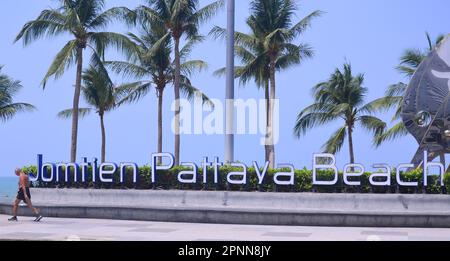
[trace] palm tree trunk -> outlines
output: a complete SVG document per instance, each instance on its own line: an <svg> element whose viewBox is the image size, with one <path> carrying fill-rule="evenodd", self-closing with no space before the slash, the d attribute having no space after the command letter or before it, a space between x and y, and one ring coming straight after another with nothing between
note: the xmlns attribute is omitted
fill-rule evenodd
<svg viewBox="0 0 450 261"><path fill-rule="evenodd" d="M353 164L355 163L354 151L353 144L353 125L349 125L348 127L348 131L349 149L350 159L350 163Z"/></svg>
<svg viewBox="0 0 450 261"><path fill-rule="evenodd" d="M275 168L275 155L274 134L274 130L273 126L274 122L274 104L276 97L275 71L275 60L272 56L271 58L270 67L270 84L269 101L268 130L268 134L269 134L267 139L269 148L268 155L270 163L270 168Z"/></svg>
<svg viewBox="0 0 450 261"><path fill-rule="evenodd" d="M265 83L265 91L266 109L266 136L269 132L269 103L270 99L269 95L269 81L268 79ZM270 161L269 156L269 151L270 149L266 141L265 148L265 162Z"/></svg>
<svg viewBox="0 0 450 261"><path fill-rule="evenodd" d="M158 94L158 149L158 153L162 153L162 147L163 135L162 130L163 126L163 117L162 113L163 101L163 95L164 89L159 87L157 92ZM158 158L158 163L161 164L162 162L162 158Z"/></svg>
<svg viewBox="0 0 450 261"><path fill-rule="evenodd" d="M180 162L180 90L181 76L180 53L179 49L180 39L176 37L175 42L175 77L174 81L175 101L175 146L174 150L175 162L175 166L179 166Z"/></svg>
<svg viewBox="0 0 450 261"><path fill-rule="evenodd" d="M106 160L106 133L104 123L104 114L102 113L100 113L101 132L102 136L102 140L101 155L101 161L103 164Z"/></svg>
<svg viewBox="0 0 450 261"><path fill-rule="evenodd" d="M77 64L76 79L74 96L73 101L72 127L71 134L71 162L76 162L77 148L78 123L79 115L78 110L79 112L79 105L81 89L82 72L83 60L83 48L78 46L77 51Z"/></svg>

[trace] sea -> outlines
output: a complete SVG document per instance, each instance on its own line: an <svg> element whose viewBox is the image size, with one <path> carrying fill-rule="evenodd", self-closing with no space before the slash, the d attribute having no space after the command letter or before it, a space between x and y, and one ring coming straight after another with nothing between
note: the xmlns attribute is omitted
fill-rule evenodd
<svg viewBox="0 0 450 261"><path fill-rule="evenodd" d="M0 177L0 201L9 201L13 200L16 196L18 187L18 178L16 177Z"/></svg>

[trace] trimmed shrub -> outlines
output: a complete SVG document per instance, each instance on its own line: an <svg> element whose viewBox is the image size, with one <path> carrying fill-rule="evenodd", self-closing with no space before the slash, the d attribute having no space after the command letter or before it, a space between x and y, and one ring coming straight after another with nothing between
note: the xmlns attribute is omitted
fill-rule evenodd
<svg viewBox="0 0 450 261"><path fill-rule="evenodd" d="M241 169L228 166L224 166L219 169L218 184L214 183L214 169L208 168L206 172L207 178L207 182L203 184L203 169L199 167L195 184L183 184L178 181L178 173L191 169L184 167L176 167L166 171L158 171L155 184L151 182L151 166L143 166L139 168L139 173L136 184L133 181L132 169L127 168L124 177L124 182L120 182L120 172L118 171L114 174L112 183L101 183L97 177L97 182L93 182L92 175L92 167L88 168L85 182L81 182L81 175L75 180L73 171L71 168L67 183L63 174L58 181L46 182L38 181L33 183L33 187L44 188L85 188L108 189L132 189L181 190L237 191L283 192L307 192L330 193L398 193L407 194L418 193L439 194L443 193L447 194L450 190L450 173L444 174L444 182L445 186L441 188L439 176L428 176L428 187L423 188L423 171L420 169L402 173L402 180L406 182L419 182L419 187L409 187L399 186L396 181L396 172L394 169L391 174L391 186L371 186L369 179L372 173L367 172L359 177L350 178L351 181L360 181L362 186L349 186L343 183L343 173L339 171L337 184L332 186L318 186L312 184L312 171L308 169L295 170L295 175L294 185L276 185L273 178L278 171L289 171L285 169L278 170L272 169L268 170L261 184L260 184L255 170L252 166L247 169L246 185L235 185L227 183L227 177L230 172L238 172L243 170ZM317 172L317 176L319 180L332 180L334 173L330 170L322 170ZM37 172L36 166L27 166L22 169L31 175L36 176ZM382 181L379 177L374 180ZM66 173L63 168L61 173Z"/></svg>

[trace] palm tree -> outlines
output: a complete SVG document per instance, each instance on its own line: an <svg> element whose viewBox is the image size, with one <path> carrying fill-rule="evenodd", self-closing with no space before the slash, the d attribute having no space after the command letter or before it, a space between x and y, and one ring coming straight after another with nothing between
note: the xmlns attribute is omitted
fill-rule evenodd
<svg viewBox="0 0 450 261"><path fill-rule="evenodd" d="M336 131L323 147L325 152L334 154L340 151L344 143L344 140L348 137L349 146L350 162L355 163L353 135L357 122L364 128L374 133L375 137L384 131L386 124L381 120L371 115L375 110L374 103L364 104L364 99L368 90L363 85L365 77L361 74L353 76L350 64L345 64L343 72L338 68L328 81L320 83L314 87L314 95L315 103L309 106L299 113L294 130L295 135L299 137L305 134L310 129L340 119L344 120L344 125Z"/></svg>
<svg viewBox="0 0 450 261"><path fill-rule="evenodd" d="M407 89L408 85L402 82L388 86L384 97L376 101L376 106L381 110L388 110L395 107L395 112L391 122L397 122L393 127L387 130L376 139L376 145L380 147L384 142L396 139L408 135L408 132L401 118L401 113L404 95ZM428 46L425 50L415 49L407 49L400 58L400 64L396 67L397 71L404 75L409 80L411 79L421 63L435 47L438 44L444 39L444 35L439 35L433 44L430 36L427 32L426 34Z"/></svg>
<svg viewBox="0 0 450 261"><path fill-rule="evenodd" d="M172 39L166 38L164 42L160 43L158 49L154 48L155 44L165 35L167 31L164 27L154 26L143 24L141 30L140 36L130 33L128 34L134 45L130 53L134 53L129 57L129 61L117 61L107 62L107 64L114 72L122 74L127 77L130 77L141 80L132 84L134 88L130 89L130 94L120 103L129 102L134 102L140 99L154 87L158 100L158 153L162 153L163 141L163 132L162 128L163 122L163 96L167 85L174 83L175 75L175 62L171 59L172 49ZM180 50L181 70L181 77L180 88L182 93L186 95L189 99L193 98L196 93L201 94L204 102L213 105L208 97L202 93L198 88L194 87L190 79L193 74L207 68L206 62L199 60L186 60L195 44L203 39L200 36L189 40L184 47Z"/></svg>
<svg viewBox="0 0 450 261"><path fill-rule="evenodd" d="M102 141L101 146L101 162L104 163L106 159L106 132L104 122L104 114L118 107L118 103L128 94L129 85L119 86L121 87L115 87L103 65L99 64L97 65L92 65L84 72L82 77L83 83L81 90L86 101L91 106L88 108L79 108L78 111L80 117L84 117L92 112L96 112L99 115ZM73 114L73 109L61 111L58 115L61 118L70 118Z"/></svg>
<svg viewBox="0 0 450 261"><path fill-rule="evenodd" d="M280 71L292 65L299 64L303 58L312 57L311 49L305 45L297 45L293 43L311 24L311 20L323 14L321 11L314 11L294 25L293 21L297 7L293 0L254 0L250 3L252 15L246 20L252 32L252 38L245 37L245 34L236 34L236 43L250 49L256 48L256 57L252 63L248 63L246 68L250 74L246 74L251 77L264 71L263 75L267 72L268 80L269 86L266 92L266 97L268 94L268 103L266 150L266 156L270 163L270 167L275 168L275 149L273 137L273 130L274 104L276 97L276 71ZM260 67L251 67L258 63L264 63L266 68Z"/></svg>
<svg viewBox="0 0 450 261"><path fill-rule="evenodd" d="M255 14L247 19L247 25L250 29L250 33L235 32L235 40L236 44L235 49L236 56L241 60L242 66L235 66L235 76L240 79L241 84L244 85L253 79L258 88L263 88L265 92L266 106L266 132L269 138L272 125L270 115L273 115L273 108L269 109L271 97L270 98L271 59L270 55L272 46L267 46L268 36L273 31L267 30L262 30L256 21ZM314 52L310 46L306 44L295 45L290 43L281 43L276 46L282 46L282 50L277 51L274 58L274 66L276 71L280 71L301 63L304 59L311 58ZM272 169L275 164L275 155L273 143L266 142L265 149L265 160L271 162ZM226 29L216 26L211 30L210 34L215 38L225 38L226 34ZM268 11L273 12L279 9L284 8L283 12L294 11L296 7L288 5L290 1L286 1L285 6L281 6L281 1L276 8ZM305 25L315 16L321 15L318 11L314 14L300 22ZM215 72L216 75L224 75L225 67ZM274 21L274 25L270 28L278 28L282 21ZM283 17L279 20L290 20L292 17ZM273 75L273 82L275 86L275 75ZM254 2L252 6L257 5ZM259 4L266 4L261 2Z"/></svg>
<svg viewBox="0 0 450 261"><path fill-rule="evenodd" d="M31 111L35 109L35 106L25 103L17 103L13 102L13 98L16 93L23 87L20 82L12 79L7 75L2 73L3 66L0 66L0 120L5 121L9 120L17 114L17 113L25 111Z"/></svg>
<svg viewBox="0 0 450 261"><path fill-rule="evenodd" d="M210 19L224 4L224 0L218 0L199 9L199 0L148 0L148 5L139 6L134 12L135 16L134 22L138 21L142 23L166 28L167 32L155 45L153 50L159 49L159 44L164 43L167 38L172 38L174 43L173 49L175 58L174 79L175 105L175 146L174 150L175 158L175 165L179 165L180 161L180 92L182 83L181 70L181 61L180 42L182 38L190 39L194 39L198 37L199 33L199 26Z"/></svg>
<svg viewBox="0 0 450 261"><path fill-rule="evenodd" d="M71 161L76 162L78 123L78 112L81 89L82 74L83 68L83 53L85 49L89 47L95 56L104 57L105 48L112 45L119 49L128 44L128 39L124 36L117 33L99 31L108 25L113 19L113 18L126 15L129 11L128 9L121 7L114 8L104 11L104 0L59 0L59 6L55 9L49 9L43 10L37 18L25 24L15 40L16 42L22 39L25 46L38 39L46 37L54 37L69 33L73 37L59 52L56 56L42 82L44 89L49 78L53 76L57 79L62 76L69 67L76 63L76 79L73 103L71 146Z"/></svg>

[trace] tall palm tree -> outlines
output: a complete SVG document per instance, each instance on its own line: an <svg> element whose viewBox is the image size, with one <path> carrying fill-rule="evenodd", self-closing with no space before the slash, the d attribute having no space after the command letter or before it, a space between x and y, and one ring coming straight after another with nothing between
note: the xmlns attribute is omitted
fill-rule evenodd
<svg viewBox="0 0 450 261"><path fill-rule="evenodd" d="M328 81L320 83L314 87L314 95L315 103L309 106L299 113L294 130L295 135L299 137L303 135L310 129L339 119L344 120L344 125L336 131L323 147L325 152L334 154L340 151L344 143L344 140L348 137L349 146L350 162L355 164L354 144L353 135L356 125L359 124L364 128L374 133L375 136L379 135L384 131L386 124L381 120L371 115L375 110L374 103L364 104L364 99L368 90L363 86L364 82L364 76L360 74L353 76L350 64L345 64L343 72L338 68L331 76Z"/></svg>
<svg viewBox="0 0 450 261"><path fill-rule="evenodd" d="M101 146L101 162L104 163L106 159L106 132L104 122L104 114L118 107L119 102L127 95L128 95L129 85L115 87L108 73L100 63L99 65L91 65L88 69L84 71L82 78L83 82L81 89L83 95L87 103L91 107L87 108L79 108L78 111L80 117L84 117L93 112L97 113L100 119L101 135L102 139ZM70 118L73 114L73 109L68 109L61 112L57 115L61 118Z"/></svg>
<svg viewBox="0 0 450 261"><path fill-rule="evenodd" d="M35 109L35 106L25 103L17 103L13 102L14 95L16 95L19 90L23 87L20 81L13 80L7 75L2 72L3 66L0 66L0 121L6 121L10 119L20 112L27 111L31 111Z"/></svg>
<svg viewBox="0 0 450 261"><path fill-rule="evenodd" d="M154 87L158 100L158 153L162 153L163 141L163 132L162 128L163 122L163 96L167 86L174 83L175 75L175 63L172 59L172 41L169 37L159 44L156 50L153 46L167 33L166 28L144 24L143 23L140 36L130 33L128 34L134 45L130 51L133 55L129 56L129 61L115 61L107 62L107 64L114 72L122 74L127 77L130 77L141 80L130 85L135 87L130 89L131 93L120 102L134 102L140 99ZM212 104L208 97L202 93L198 88L194 87L190 79L193 74L207 68L207 63L201 60L188 60L188 57L196 43L202 40L201 36L189 40L184 47L180 50L181 72L181 79L180 86L181 92L190 99L194 97L194 94L201 94L204 102L212 106Z"/></svg>
<svg viewBox="0 0 450 261"><path fill-rule="evenodd" d="M130 12L128 9L121 7L114 8L104 11L104 0L59 0L59 6L55 9L49 9L43 10L37 18L25 24L15 40L16 42L22 39L25 46L38 39L48 37L54 37L69 33L73 38L59 51L51 65L42 82L44 89L49 78L53 76L56 78L60 78L71 65L76 64L76 78L74 95L73 100L73 108L71 138L71 161L76 162L78 123L78 112L81 89L82 74L83 68L83 53L85 49L89 47L95 56L104 57L105 48L112 45L120 49L128 44L128 39L122 35L117 33L101 31L116 17L123 16Z"/></svg>
<svg viewBox="0 0 450 261"><path fill-rule="evenodd" d="M266 106L266 134L270 135L272 125L270 115L274 113L270 109L270 79L271 75L270 70L271 61L269 56L270 50L267 45L267 37L272 31L261 31L258 25L255 21L255 17L251 16L247 21L247 25L250 29L250 33L235 32L235 40L236 44L235 49L236 56L241 60L242 65L235 67L235 76L240 79L240 83L244 85L253 79L258 88L263 88L265 92ZM306 44L295 45L290 43L281 43L283 49L276 54L274 67L276 71L280 71L301 63L304 59L311 58L314 53L311 47ZM265 150L265 160L271 162L271 167L275 166L275 154L273 145L266 141ZM226 29L216 26L211 30L210 34L215 38L225 38L226 34ZM216 75L225 75L225 67L215 72ZM314 15L302 22L304 23L310 23L306 20L311 20ZM321 15L318 11L316 15Z"/></svg>
<svg viewBox="0 0 450 261"><path fill-rule="evenodd" d="M401 113L403 101L403 98L408 86L406 83L400 82L388 87L384 97L376 101L376 105L381 110L388 110L395 107L395 112L391 122L396 122L393 127L387 130L376 138L376 145L379 146L385 142L399 138L408 135L408 132L401 118ZM444 39L444 35L439 35L433 43L430 36L427 32L426 35L428 46L425 50L417 49L406 49L400 58L400 64L396 67L397 71L404 75L409 80L410 80L421 63L435 47L438 44Z"/></svg>
<svg viewBox="0 0 450 261"><path fill-rule="evenodd" d="M158 45L162 43L168 38L172 38L174 43L175 68L174 73L175 112L175 146L174 150L175 158L175 165L179 165L180 161L180 92L182 83L181 70L181 63L180 42L183 38L188 39L194 39L198 37L199 33L199 26L210 19L224 4L224 0L218 0L199 9L199 0L147 0L148 4L140 6L133 12L136 14L134 22L138 21L145 24L151 24L155 26L165 27L167 32L153 48L158 50Z"/></svg>
<svg viewBox="0 0 450 261"><path fill-rule="evenodd" d="M291 65L299 64L303 58L312 56L312 53L308 46L302 45L297 45L293 43L311 24L311 20L323 14L321 11L314 11L296 23L293 21L297 7L296 3L291 0L252 0L250 4L251 16L247 19L247 23L252 31L250 39L243 34L236 34L236 41L238 44L251 49L256 46L257 55L252 63L247 64L246 68L249 72L248 76L253 76L266 70L269 86L266 95L268 95L268 103L266 150L266 156L270 163L270 167L275 168L275 147L273 138L274 108L276 96L276 72L286 68ZM265 64L265 68L261 67L257 68L253 66L257 63L261 63Z"/></svg>

